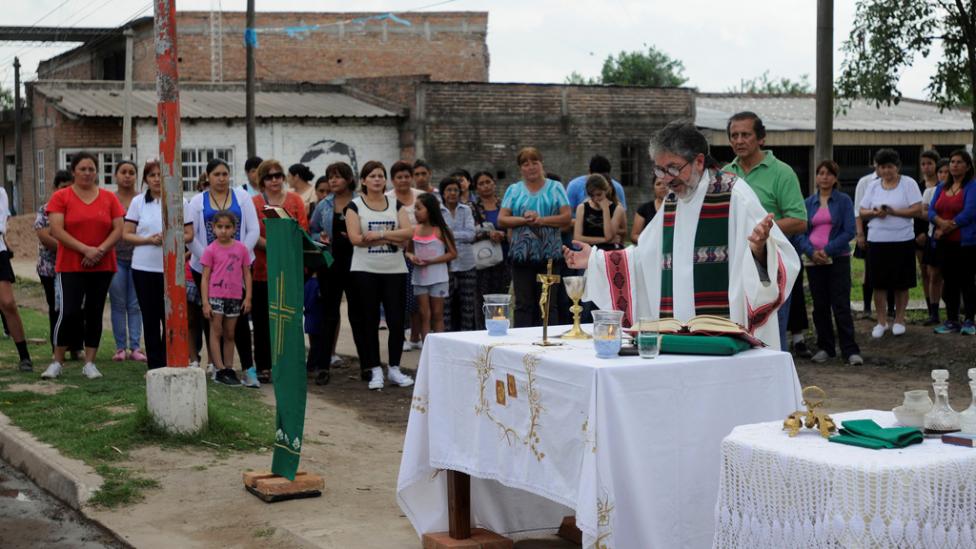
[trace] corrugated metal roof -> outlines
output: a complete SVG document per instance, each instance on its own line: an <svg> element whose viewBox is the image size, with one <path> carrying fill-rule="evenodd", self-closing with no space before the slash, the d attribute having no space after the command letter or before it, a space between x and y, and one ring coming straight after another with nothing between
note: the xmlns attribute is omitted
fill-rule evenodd
<svg viewBox="0 0 976 549"><path fill-rule="evenodd" d="M941 112L936 104L914 100L902 100L899 104L877 108L872 101L854 101L845 113L834 114L834 131L919 132L972 131L973 127L969 112L958 109L947 109ZM753 111L761 117L768 131L815 131L816 97L808 96L789 97L781 96L726 95L705 95L696 96L696 125L703 128L725 131L729 117L739 111Z"/></svg>
<svg viewBox="0 0 976 549"><path fill-rule="evenodd" d="M258 118L332 118L397 117L396 113L370 104L341 93L320 91L297 92L281 91L257 91L255 95L255 111ZM35 89L40 93L55 101L58 108L68 113L83 117L123 117L124 102L121 89L66 87L51 85L38 85ZM180 91L180 109L182 118L216 119L245 117L245 94L242 88L233 90L185 89ZM131 111L134 118L155 118L157 110L157 97L155 91L142 89L132 91Z"/></svg>

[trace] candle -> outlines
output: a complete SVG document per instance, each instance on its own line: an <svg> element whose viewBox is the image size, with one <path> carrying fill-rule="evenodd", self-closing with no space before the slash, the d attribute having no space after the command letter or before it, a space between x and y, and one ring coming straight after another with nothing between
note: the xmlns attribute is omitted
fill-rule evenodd
<svg viewBox="0 0 976 549"><path fill-rule="evenodd" d="M503 316L501 317L495 317L486 320L486 326L489 336L503 336L507 334L507 330L509 326L509 320Z"/></svg>

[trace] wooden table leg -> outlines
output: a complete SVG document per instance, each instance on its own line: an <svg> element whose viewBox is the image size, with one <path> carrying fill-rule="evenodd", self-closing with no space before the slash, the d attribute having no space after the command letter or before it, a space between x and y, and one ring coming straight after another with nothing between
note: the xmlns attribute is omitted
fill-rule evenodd
<svg viewBox="0 0 976 549"><path fill-rule="evenodd" d="M447 478L449 534L452 539L467 539L471 537L470 477L467 473L447 470Z"/></svg>

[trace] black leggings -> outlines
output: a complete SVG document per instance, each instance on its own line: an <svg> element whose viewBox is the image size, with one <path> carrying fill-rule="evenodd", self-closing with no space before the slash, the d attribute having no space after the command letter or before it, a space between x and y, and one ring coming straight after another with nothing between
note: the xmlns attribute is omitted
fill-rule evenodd
<svg viewBox="0 0 976 549"><path fill-rule="evenodd" d="M975 279L976 271L976 246L962 246L957 242L940 241L938 245L943 249L943 259L941 269L944 281L942 298L946 305L946 320L958 322L960 309L960 296L962 297L964 308L964 320L973 320L976 307L976 283Z"/></svg>
<svg viewBox="0 0 976 549"><path fill-rule="evenodd" d="M48 307L49 325L49 334L51 345L53 350L55 343L54 337L56 324L59 316L59 312L56 302L55 282L56 278L53 276L40 276L40 280L45 293L45 296ZM82 328L72 329L67 330L68 334L75 340L67 346L73 351L81 350L83 346L82 335Z"/></svg>
<svg viewBox="0 0 976 549"><path fill-rule="evenodd" d="M250 315L241 314L237 320L235 331L235 346L238 353L242 371L249 369L253 365L252 342L251 334L249 322ZM192 277L200 292L202 300L202 274L191 269ZM203 331L207 349L209 350L209 320L201 316L203 323ZM232 365L227 365L227 367L232 367ZM254 300L252 295L252 304Z"/></svg>
<svg viewBox="0 0 976 549"><path fill-rule="evenodd" d="M352 292L352 278L349 270L351 257L342 258L336 257L332 267L319 269L317 273L319 284L320 303L322 310L322 321L320 333L309 337L319 341L315 346L316 353L309 352L314 366L317 370L326 370L330 368L331 357L335 352L334 344L336 331L341 322L341 304L344 293L348 301ZM354 315L350 306L347 310L350 326Z"/></svg>
<svg viewBox="0 0 976 549"><path fill-rule="evenodd" d="M250 315L254 330L253 336L254 360L257 371L270 371L272 367L270 347L270 328L268 294L268 281L252 281L252 307Z"/></svg>
<svg viewBox="0 0 976 549"><path fill-rule="evenodd" d="M110 272L64 272L57 275L55 283L60 294L58 303L59 315L54 330L56 347L68 347L77 342L73 327L84 325L82 338L85 348L98 348L102 333L102 320L106 298L114 273Z"/></svg>
<svg viewBox="0 0 976 549"><path fill-rule="evenodd" d="M399 366L404 340L404 320L406 303L405 274L383 274L363 272L351 272L351 291L348 295L349 299L349 314L361 370L365 372L375 367L381 366L379 347L379 333L380 306L382 303L388 329L388 366ZM326 330L325 337L333 336Z"/></svg>
<svg viewBox="0 0 976 549"><path fill-rule="evenodd" d="M166 349L164 343L165 324L164 281L164 274L133 269L132 273L133 281L142 316L143 334L149 369L160 368L167 366Z"/></svg>

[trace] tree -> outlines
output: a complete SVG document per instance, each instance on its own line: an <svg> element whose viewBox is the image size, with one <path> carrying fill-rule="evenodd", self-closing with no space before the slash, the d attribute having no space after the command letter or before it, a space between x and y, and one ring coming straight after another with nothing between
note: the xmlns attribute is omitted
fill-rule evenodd
<svg viewBox="0 0 976 549"><path fill-rule="evenodd" d="M941 43L942 55L927 88L929 97L943 109L965 106L970 109L976 138L976 49L976 4L971 0L858 0L854 23L850 36L842 46L844 57L841 67L841 74L835 86L837 96L848 103L855 98L872 99L879 108L882 104L897 104L902 96L897 86L902 72L911 65L915 55L929 56L934 44Z"/></svg>
<svg viewBox="0 0 976 549"><path fill-rule="evenodd" d="M728 88L728 92L732 93L755 94L788 95L793 96L811 94L813 90L807 74L801 75L798 81L794 81L786 77L770 80L768 69L760 76L750 79L742 79L737 87Z"/></svg>
<svg viewBox="0 0 976 549"><path fill-rule="evenodd" d="M684 67L683 63L658 50L652 46L647 46L647 51L620 52L617 56L608 55L604 62L600 76L588 78L575 71L565 78L565 83L572 84L596 85L603 84L630 85L664 87L679 87L689 80L683 75Z"/></svg>
<svg viewBox="0 0 976 549"><path fill-rule="evenodd" d="M0 109L9 109L13 108L14 104L14 96L12 91L4 88L0 88Z"/></svg>

